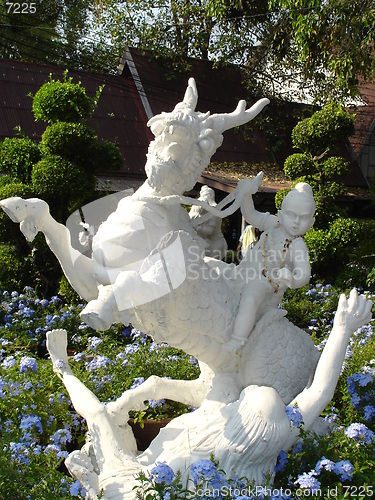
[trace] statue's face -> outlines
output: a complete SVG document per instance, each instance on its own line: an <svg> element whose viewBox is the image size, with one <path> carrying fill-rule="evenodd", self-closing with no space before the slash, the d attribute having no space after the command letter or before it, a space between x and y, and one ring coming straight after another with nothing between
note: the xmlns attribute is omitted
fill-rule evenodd
<svg viewBox="0 0 375 500"><path fill-rule="evenodd" d="M278 215L280 223L288 234L292 236L302 236L311 228L314 223L314 209L312 205L309 201L304 201L296 197L288 199L286 196L282 205L282 210L279 211Z"/></svg>
<svg viewBox="0 0 375 500"><path fill-rule="evenodd" d="M191 188L191 169L189 168L192 161L196 159L197 148L196 137L192 128L176 121L167 121L159 132L150 144L146 164L146 172L152 186L163 194L181 194Z"/></svg>

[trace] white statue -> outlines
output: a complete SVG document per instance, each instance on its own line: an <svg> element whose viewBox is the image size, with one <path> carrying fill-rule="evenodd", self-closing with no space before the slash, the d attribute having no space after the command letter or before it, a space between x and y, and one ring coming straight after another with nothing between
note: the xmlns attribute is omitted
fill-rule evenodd
<svg viewBox="0 0 375 500"><path fill-rule="evenodd" d="M284 403L276 390L266 386L250 385L241 391L238 398L230 403L224 403L209 393L197 410L176 418L162 430L146 451L137 456L135 439L127 422L129 409L141 409L144 401L151 395L155 398L165 397L177 400L181 398L183 388L174 381L152 377L136 388L125 392L117 401L103 405L91 391L74 376L69 366L66 350L67 342L65 330L53 330L47 334L47 346L56 371L66 387L77 412L86 419L90 434L92 451L86 450L73 452L65 462L74 477L80 480L92 499L98 498L102 490L104 499L123 500L135 498L133 488L138 485L136 478L138 474L152 469L157 462L167 462L175 472L181 471L183 483L189 476L190 466L198 460L214 455L229 476L247 477L258 485L263 485L267 474L272 478L277 458L281 450L287 451L299 438L299 430L288 419ZM372 302L353 290L348 301L342 294L336 313L332 331L319 361L311 384L290 402L291 407L297 406L302 416L304 430L312 429L318 418L333 396L351 333L371 319Z"/></svg>
<svg viewBox="0 0 375 500"><path fill-rule="evenodd" d="M74 453L67 462L71 470L91 492L92 499L102 487L107 493L104 498L132 499L130 475L160 460L165 460L175 469L181 468L186 475L192 460L215 453L227 470L259 480L261 469L270 470L280 450L297 437L286 423L283 406L298 401L307 429L313 426L322 410L332 397L350 333L369 319L370 306L363 297L352 295L348 303L342 298L332 333L319 363L319 354L308 334L291 324L285 317L286 312L277 308L276 295L265 299L265 306L252 312L240 309L251 290L249 260L236 267L205 255L207 246L198 229L213 217L221 218L241 208L246 219L259 228L266 219L270 237L264 248L283 252L286 239L302 234L305 229L289 223L288 211L297 211L292 196L279 215L283 229L274 227L274 217L254 212L250 196L257 191L263 175L240 182L236 190L215 206L203 200L194 200L182 195L194 186L221 141L223 131L252 120L269 101L264 98L247 111L245 102L241 101L233 113L212 115L196 112L197 94L195 83L191 78L183 101L170 113L162 113L148 121L156 140L150 144L146 165L147 180L137 192L119 202L117 208L99 228L93 239L91 256L86 256L71 247L69 230L51 217L47 204L41 200L14 198L0 201L0 205L30 241L41 230L73 287L88 303L82 313L83 320L98 330L105 329L115 322L131 323L160 342L165 342L194 356L199 360L202 375L195 381L168 380L152 377L132 392L128 391L117 401L104 406L73 376L67 364L64 331L50 333L48 347L55 366L59 370L77 411L88 420L93 445L88 454ZM194 413L175 418L141 456L137 457L134 438L126 423L129 410L141 408L144 400L168 398L198 407ZM287 250L274 268L278 270L277 279L290 286L299 286L295 262ZM280 421L284 430L268 441L252 445L254 419L258 419L264 414L264 432ZM248 324L233 351L228 347L240 321ZM206 211L205 215L192 219L181 204L197 205ZM302 226L307 227L311 222L313 211L311 202ZM296 237L292 248L304 247ZM236 426L241 424L241 432L235 440ZM233 454L220 452L232 446ZM305 275L308 264L304 259L302 263ZM304 213L305 207L303 203L298 212ZM264 456L264 464L255 457ZM187 452L193 444L194 452Z"/></svg>
<svg viewBox="0 0 375 500"><path fill-rule="evenodd" d="M241 209L246 220L263 232L257 244L247 252L240 265L246 269L247 282L242 290L239 309L235 323L232 338L226 347L231 350L236 350L243 346L264 307L280 303L287 287L294 288L302 287L309 282L311 273L308 250L302 236L314 225L314 215L316 206L311 187L306 183L298 183L285 197L277 216L256 211L251 197L247 197L243 201ZM247 181L239 184L239 189L245 189Z"/></svg>
<svg viewBox="0 0 375 500"><path fill-rule="evenodd" d="M207 212L200 206L193 206L189 213L190 218L199 236L206 241L207 247L205 251L205 255L211 257L221 260L225 257L228 246L221 230L222 219L221 217L213 216L208 219L203 219L202 224L200 221ZM204 201L210 205L216 207L215 196L214 190L205 185L201 188L199 200Z"/></svg>

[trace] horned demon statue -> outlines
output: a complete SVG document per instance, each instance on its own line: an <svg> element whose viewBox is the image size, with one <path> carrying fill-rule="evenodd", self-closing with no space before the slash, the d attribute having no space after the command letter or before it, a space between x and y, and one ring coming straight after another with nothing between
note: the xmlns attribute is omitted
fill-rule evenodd
<svg viewBox="0 0 375 500"><path fill-rule="evenodd" d="M321 357L307 334L291 324L277 306L286 288L301 286L308 281L310 269L301 235L312 226L314 206L308 185L300 186L277 216L255 212L251 197L258 189L263 176L241 181L234 192L218 204L186 197L183 193L192 189L215 151L221 144L224 131L250 122L269 102L263 98L248 110L244 101L230 114L203 114L195 111L198 97L194 80L190 78L184 99L173 111L154 116L148 123L155 137L149 148L146 165L147 180L132 196L122 199L113 213L100 226L93 239L92 254L89 258L71 247L69 229L52 219L46 202L36 199L9 198L0 202L2 208L19 226L29 242L41 230L71 285L88 302L81 317L96 330L105 330L113 323L133 324L159 342L165 342L194 356L199 360L202 375L194 381L172 380L152 376L136 389L125 391L117 401L104 405L71 373L66 352L66 332L58 329L48 333L47 344L55 370L61 378L77 411L87 420L91 444L71 454L67 460L68 469L87 488L87 498L133 499L136 474L154 467L155 462L164 461L188 479L190 466L194 461L214 455L228 474L247 476L261 486L267 474L272 475L279 451L288 449L298 438L298 432L288 420L284 406L298 404L306 430L316 426L321 413L333 395L351 333L371 318L371 303L353 291L348 299L341 297L331 333ZM208 256L202 225L215 217L223 218L239 208L248 220L251 216L265 235L240 265L227 264ZM134 436L127 423L129 411L142 408L145 399L170 399L193 405L197 410L173 419L142 454L137 453ZM257 286L266 299L250 310L251 322L243 304L256 294ZM181 204L199 206L192 218ZM277 266L265 265L271 252L275 252ZM298 251L302 257L300 269L292 266Z"/></svg>

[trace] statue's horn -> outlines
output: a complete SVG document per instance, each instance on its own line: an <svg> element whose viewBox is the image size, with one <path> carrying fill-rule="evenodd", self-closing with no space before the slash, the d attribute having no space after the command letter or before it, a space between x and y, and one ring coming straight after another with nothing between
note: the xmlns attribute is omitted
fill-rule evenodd
<svg viewBox="0 0 375 500"><path fill-rule="evenodd" d="M242 100L238 102L237 108L231 113L215 114L210 116L209 120L212 121L213 127L216 131L223 132L237 126L240 126L252 120L262 111L264 107L270 103L269 99L265 98L262 98L255 103L250 109L246 109L246 101Z"/></svg>
<svg viewBox="0 0 375 500"><path fill-rule="evenodd" d="M190 109L194 111L196 107L198 99L198 94L195 79L191 77L188 81L188 86L185 92L184 98L182 102L178 103L175 107L175 110L180 109Z"/></svg>

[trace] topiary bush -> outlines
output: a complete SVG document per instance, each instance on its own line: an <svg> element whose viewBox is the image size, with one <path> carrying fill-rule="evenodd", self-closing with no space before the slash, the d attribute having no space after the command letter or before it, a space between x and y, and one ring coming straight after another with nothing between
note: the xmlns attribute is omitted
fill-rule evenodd
<svg viewBox="0 0 375 500"><path fill-rule="evenodd" d="M82 118L86 118L90 115L94 108L98 98L94 99L87 96L84 87L82 87L81 82L77 83L73 83L72 78L67 79L67 73L65 71L63 81L53 80L51 76L49 82L45 83L36 93L33 97L33 103L32 108L34 115L36 121L45 121L51 123L59 121L72 122L79 122Z"/></svg>
<svg viewBox="0 0 375 500"><path fill-rule="evenodd" d="M328 233L328 237L329 241L333 248L335 252L339 251L341 248L356 245L360 240L363 235L363 232L361 224L354 220L349 218L337 218L332 224L329 229Z"/></svg>
<svg viewBox="0 0 375 500"><path fill-rule="evenodd" d="M32 184L34 189L42 198L51 203L51 208L52 212L61 214L61 217L67 217L69 212L68 207L71 202L78 198L82 198L89 193L93 192L96 180L93 174L90 175L77 165L59 156L49 156L40 161L34 166L32 174Z"/></svg>
<svg viewBox="0 0 375 500"><path fill-rule="evenodd" d="M23 183L27 183L30 181L32 166L40 159L41 155L39 148L30 138L24 137L19 138L7 138L1 143L0 150L0 171Z"/></svg>
<svg viewBox="0 0 375 500"><path fill-rule="evenodd" d="M284 171L286 176L290 179L295 179L305 175L311 175L317 172L316 166L310 154L304 153L296 153L286 158L284 165Z"/></svg>
<svg viewBox="0 0 375 500"><path fill-rule="evenodd" d="M106 170L120 170L121 166L123 165L124 159L117 144L106 140L98 141L98 140L91 143L88 149L88 153L85 159L85 169L93 173L102 172Z"/></svg>
<svg viewBox="0 0 375 500"><path fill-rule="evenodd" d="M348 137L354 133L354 117L334 102L330 102L310 117L298 123L292 131L292 138L293 146L301 151L288 157L284 164L284 172L289 179L296 180L303 180L311 185L317 206L315 228L326 229L336 218L347 215L345 209L336 202L346 193L346 188L339 178L348 172L349 164L345 159L337 155L338 148Z"/></svg>
<svg viewBox="0 0 375 500"><path fill-rule="evenodd" d="M93 141L98 139L94 130L90 128L86 125L81 123L65 122L57 122L47 127L43 134L40 145L40 149L44 157L55 156L60 156L74 162L83 162Z"/></svg>
<svg viewBox="0 0 375 500"><path fill-rule="evenodd" d="M352 219L346 218L339 218L332 223L328 230L312 228L305 236L305 241L308 248L311 262L313 275L334 282L338 279L340 287L342 287L342 277L349 277L347 266L351 263L357 246L363 236L363 226L358 222ZM360 280L359 286L364 284L367 274L367 272ZM352 266L353 274L359 278L358 272Z"/></svg>
<svg viewBox="0 0 375 500"><path fill-rule="evenodd" d="M292 132L292 142L295 147L306 153L310 153L313 151L315 155L321 155L328 149L334 148L340 144L344 138L354 134L354 116L344 109L337 103L333 102L329 102L320 110L316 112L309 118L303 120L296 125Z"/></svg>
<svg viewBox="0 0 375 500"><path fill-rule="evenodd" d="M24 198L34 197L43 199L48 202L51 213L57 221L64 224L69 215L83 205L100 196L95 192L96 182L95 173L118 170L124 161L117 145L108 141L99 141L96 132L83 122L95 108L102 89L100 87L94 97L89 97L81 83L74 83L65 72L62 82L51 79L40 88L33 98L33 108L35 119L50 122L44 133L39 147L29 138L6 139L0 149L0 169L5 175L0 178L0 199L18 196ZM15 257L20 258L20 267L26 257L35 270L33 278L28 281L43 294L57 292L61 275L60 267L55 257L45 244L44 237L35 239L29 246L20 233L18 225L14 223L0 210L0 240L14 245Z"/></svg>
<svg viewBox="0 0 375 500"><path fill-rule="evenodd" d="M18 252L14 245L6 244L0 244L0 289L5 290L22 290L29 282L34 281L35 277L32 264L30 260L24 257L19 257Z"/></svg>

